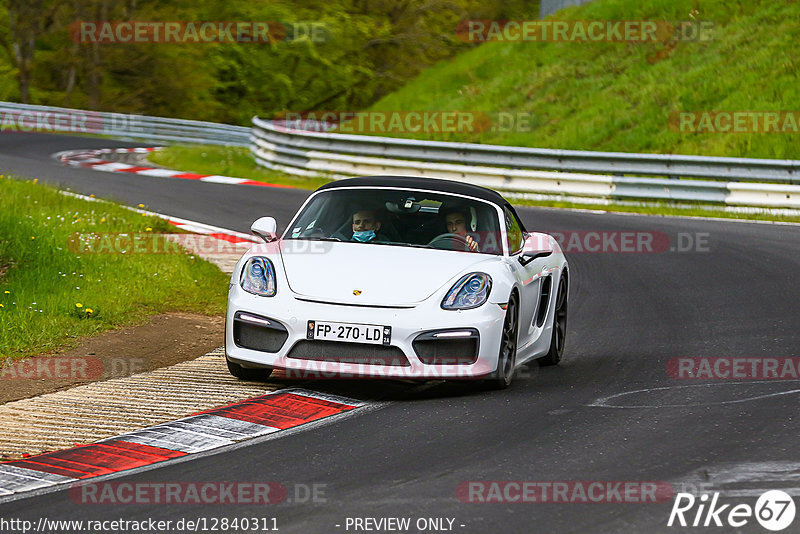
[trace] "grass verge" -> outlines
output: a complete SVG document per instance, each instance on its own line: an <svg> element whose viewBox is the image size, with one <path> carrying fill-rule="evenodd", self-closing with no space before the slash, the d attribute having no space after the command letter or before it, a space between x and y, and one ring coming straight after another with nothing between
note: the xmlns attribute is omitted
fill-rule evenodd
<svg viewBox="0 0 800 534"><path fill-rule="evenodd" d="M174 145L150 154L148 159L154 163L173 169L201 174L209 174L243 178L262 182L308 189L315 189L332 180L320 177L307 177L294 176L264 168L257 165L249 149L245 147L206 145Z"/></svg>
<svg viewBox="0 0 800 534"><path fill-rule="evenodd" d="M215 266L191 254L75 254L67 247L70 236L76 233L172 233L174 228L162 219L141 215L109 202L92 202L60 194L57 190L36 183L3 177L0 181L0 323L0 358L19 358L66 348L75 344L75 339L117 327L138 324L151 315L171 311L186 311L214 315L224 313L228 278Z"/></svg>

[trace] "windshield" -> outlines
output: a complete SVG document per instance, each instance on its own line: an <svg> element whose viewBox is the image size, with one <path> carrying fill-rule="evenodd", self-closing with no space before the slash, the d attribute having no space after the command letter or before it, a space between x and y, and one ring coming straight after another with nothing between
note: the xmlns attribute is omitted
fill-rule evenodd
<svg viewBox="0 0 800 534"><path fill-rule="evenodd" d="M343 241L356 243L419 247L499 255L503 250L496 207L489 203L458 196L411 190L377 188L373 189L346 189L325 191L317 195L308 203L285 233L284 239L302 239Z"/></svg>

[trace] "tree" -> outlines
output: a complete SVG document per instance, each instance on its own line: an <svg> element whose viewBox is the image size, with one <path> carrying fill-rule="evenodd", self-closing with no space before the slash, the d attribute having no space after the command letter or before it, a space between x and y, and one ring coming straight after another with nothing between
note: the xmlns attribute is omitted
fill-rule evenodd
<svg viewBox="0 0 800 534"><path fill-rule="evenodd" d="M57 25L58 18L57 14L64 6L63 0L4 0L0 5L5 8L8 19L8 26L6 31L0 33L0 45L5 51L12 66L16 69L19 95L20 102L30 103L31 73L37 39Z"/></svg>

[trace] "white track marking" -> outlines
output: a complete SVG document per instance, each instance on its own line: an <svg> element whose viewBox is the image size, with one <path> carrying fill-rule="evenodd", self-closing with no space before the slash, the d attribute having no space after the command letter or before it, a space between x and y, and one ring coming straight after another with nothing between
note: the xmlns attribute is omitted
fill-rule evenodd
<svg viewBox="0 0 800 534"><path fill-rule="evenodd" d="M799 384L794 380L772 380L768 381L733 382L697 384L649 388L642 389L619 393L600 398L587 405L591 407L617 408L622 409L686 407L734 404L799 393L800 389L771 393L726 401L688 403L676 404L653 404L619 405L611 404L610 401L626 396L641 393L691 388L704 388L728 386L741 386L759 384L793 383Z"/></svg>

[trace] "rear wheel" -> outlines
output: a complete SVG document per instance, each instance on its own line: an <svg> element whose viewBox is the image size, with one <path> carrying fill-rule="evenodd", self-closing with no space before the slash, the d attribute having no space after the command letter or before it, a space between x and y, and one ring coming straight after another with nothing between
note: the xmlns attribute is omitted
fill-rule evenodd
<svg viewBox="0 0 800 534"><path fill-rule="evenodd" d="M246 368L238 364L231 361L226 358L227 367L231 375L239 379L256 381L268 379L274 369L269 367L257 368Z"/></svg>
<svg viewBox="0 0 800 534"><path fill-rule="evenodd" d="M559 284L554 315L553 329L549 351L546 356L538 359L541 366L556 365L561 361L563 354L565 343L567 322L568 308L567 292L568 286L567 278L562 276Z"/></svg>
<svg viewBox="0 0 800 534"><path fill-rule="evenodd" d="M516 366L516 356L518 333L518 318L516 297L512 295L508 303L501 339L498 361L498 367L494 376L485 383L488 388L498 390L507 388L512 381Z"/></svg>

